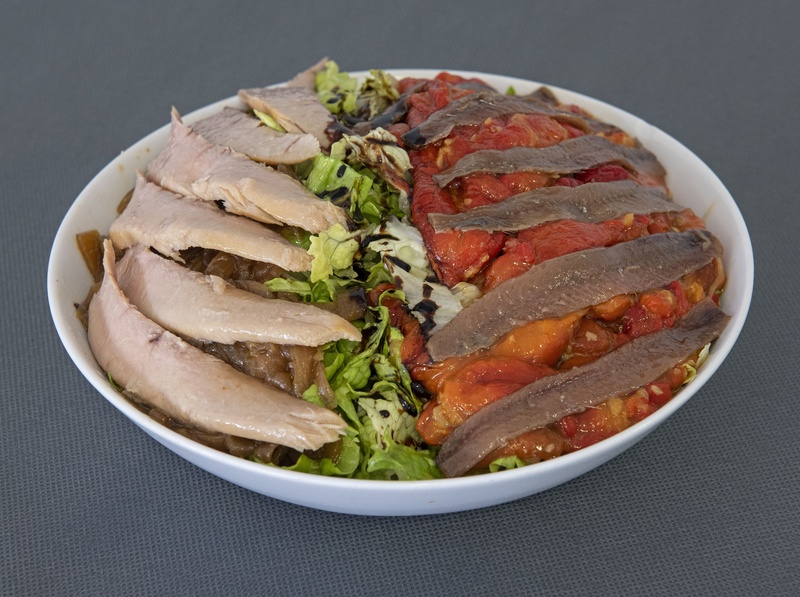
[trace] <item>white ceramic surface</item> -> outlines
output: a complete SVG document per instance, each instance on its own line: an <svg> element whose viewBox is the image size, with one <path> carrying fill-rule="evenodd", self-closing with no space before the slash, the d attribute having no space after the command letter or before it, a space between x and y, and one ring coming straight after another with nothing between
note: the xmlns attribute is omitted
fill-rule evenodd
<svg viewBox="0 0 800 597"><path fill-rule="evenodd" d="M334 512L369 515L414 515L456 512L508 502L554 487L589 471L626 450L656 428L685 403L711 378L731 349L742 328L750 304L753 281L753 254L746 226L734 200L714 173L693 153L669 135L626 112L585 96L550 86L561 101L580 105L601 119L614 123L633 135L658 156L669 173L667 180L677 202L691 208L706 220L709 229L720 238L725 248L724 260L729 279L721 307L733 317L695 380L664 407L625 431L585 449L534 465L489 475L429 481L391 482L331 478L276 469L227 455L201 445L163 427L134 407L112 388L91 354L85 333L75 316L74 304L82 301L92 281L73 240L78 232L95 229L105 233L116 216L117 203L134 184L135 169L142 169L158 154L169 133L166 125L139 141L108 164L84 189L67 213L54 240L48 271L48 296L55 327L69 355L85 377L110 402L128 418L163 445L208 472L253 491L288 502ZM520 95L536 89L539 83L489 74L457 72L466 77L476 76L504 91L512 84ZM212 104L185 117L188 124L227 106L241 106L235 97ZM433 77L438 70L392 70L396 76Z"/></svg>

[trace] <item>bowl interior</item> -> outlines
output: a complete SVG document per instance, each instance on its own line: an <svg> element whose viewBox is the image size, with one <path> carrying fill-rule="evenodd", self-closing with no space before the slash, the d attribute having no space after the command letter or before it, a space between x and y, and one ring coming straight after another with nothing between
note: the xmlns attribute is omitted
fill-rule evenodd
<svg viewBox="0 0 800 597"><path fill-rule="evenodd" d="M289 502L330 511L371 515L406 515L454 512L503 503L539 492L579 476L624 451L662 423L704 385L729 353L744 324L750 303L753 283L753 254L745 223L731 195L717 177L695 154L664 132L625 111L577 93L550 86L562 102L574 103L631 133L659 157L669 173L667 180L677 203L689 207L706 220L708 228L720 238L725 248L724 261L729 278L721 307L733 317L695 380L660 410L625 431L585 449L524 468L488 475L431 481L389 482L331 478L282 470L249 462L202 446L154 422L113 389L92 355L85 332L75 315L75 305L84 299L92 281L76 247L75 234L95 228L105 235L116 216L118 202L133 187L136 169L144 169L165 144L169 126L162 126L111 161L83 190L67 213L55 237L48 266L47 291L53 321L66 351L84 376L109 402L160 443L203 469L240 486ZM535 90L539 83L490 74L452 71L467 77L477 76L502 91L513 85L519 94ZM241 106L234 96L186 115L188 124L227 106ZM439 71L427 70L392 70L395 76L432 77Z"/></svg>

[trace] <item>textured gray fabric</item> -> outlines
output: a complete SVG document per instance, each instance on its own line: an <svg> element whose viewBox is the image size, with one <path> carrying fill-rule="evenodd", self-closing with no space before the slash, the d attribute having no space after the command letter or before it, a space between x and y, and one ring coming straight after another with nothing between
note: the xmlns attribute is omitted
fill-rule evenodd
<svg viewBox="0 0 800 597"><path fill-rule="evenodd" d="M800 595L800 468L797 294L800 208L796 191L800 40L796 32L800 9L796 2L400 2L46 2L6 0L0 4L0 172L3 298L0 419L0 593L8 595L405 595ZM284 80L326 54L350 71L379 66L467 69L531 78L586 93L637 114L684 142L714 169L738 201L752 235L756 256L756 287L750 318L731 356L709 384L657 432L612 462L570 483L515 503L468 513L418 518L366 518L331 514L293 506L246 491L195 468L145 436L96 393L69 360L54 331L46 304L45 275L49 248L61 218L86 182L120 151L167 121L170 105L186 113L245 87Z"/></svg>

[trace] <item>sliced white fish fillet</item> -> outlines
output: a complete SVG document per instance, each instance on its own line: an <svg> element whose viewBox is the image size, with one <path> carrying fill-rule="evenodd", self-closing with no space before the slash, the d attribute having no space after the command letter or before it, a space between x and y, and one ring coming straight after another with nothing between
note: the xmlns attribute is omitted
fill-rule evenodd
<svg viewBox="0 0 800 597"><path fill-rule="evenodd" d="M217 113L191 125L191 129L205 139L216 145L225 146L256 161L272 165L283 164L297 164L314 157L320 153L320 144L313 135L305 134L282 133L262 124L258 119L234 108L226 108Z"/></svg>
<svg viewBox="0 0 800 597"><path fill-rule="evenodd" d="M196 199L181 197L146 180L141 174L137 174L137 182L129 204L121 215L111 226L109 236L117 248L124 249L139 243L152 247L161 253L178 261L182 261L178 251L192 247L215 249L257 261L271 263L290 271L310 271L312 258L307 251L290 243L274 231L252 220L226 213L213 205Z"/></svg>
<svg viewBox="0 0 800 597"><path fill-rule="evenodd" d="M227 211L269 224L279 223L300 227L313 233L324 231L337 223L347 226L348 218L345 211L329 202L319 199L295 179L268 166L264 166L229 148L213 144L184 125L178 113L173 109L169 140L159 156L148 165L147 178L161 186L180 195L221 202Z"/></svg>
<svg viewBox="0 0 800 597"><path fill-rule="evenodd" d="M265 298L237 288L218 277L192 271L172 261L158 256L142 245L137 245L129 249L117 265L118 284L125 295L145 316L171 331L186 337L228 344L241 341L309 346L317 346L343 338L360 341L360 333L352 324L339 316L309 304Z"/></svg>
<svg viewBox="0 0 800 597"><path fill-rule="evenodd" d="M240 99L249 107L270 115L289 133L308 133L317 138L323 148L327 149L331 144L332 140L330 132L336 125L336 120L329 110L320 102L315 92L303 87L266 87L260 88L241 89L238 94Z"/></svg>
<svg viewBox="0 0 800 597"><path fill-rule="evenodd" d="M106 241L104 249L104 279L89 308L88 340L100 367L111 375L115 382L177 421L210 431L226 433L256 440L276 443L300 450L318 449L325 444L336 440L346 429L344 421L335 413L272 388L190 345L147 318L129 303L116 282L114 252L110 242Z"/></svg>

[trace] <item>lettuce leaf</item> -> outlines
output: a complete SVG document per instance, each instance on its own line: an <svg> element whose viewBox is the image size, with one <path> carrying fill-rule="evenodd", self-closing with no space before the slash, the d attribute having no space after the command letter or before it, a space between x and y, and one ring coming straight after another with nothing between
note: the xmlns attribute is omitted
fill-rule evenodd
<svg viewBox="0 0 800 597"><path fill-rule="evenodd" d="M329 476L350 477L357 471L360 463L360 450L356 434L349 428L341 439L341 449L337 457L331 458L326 457L316 460L302 453L294 465L282 468L295 471Z"/></svg>
<svg viewBox="0 0 800 597"><path fill-rule="evenodd" d="M396 478L409 479L433 478L440 474L434 463L435 450L421 450L422 440L415 428L417 416L422 406L411 388L411 379L400 358L399 351L402 340L401 332L391 326L389 312L385 306L369 308L363 330L366 338L363 346L349 341L332 342L323 347L323 362L328 379L335 393L339 410L357 437L361 452L361 464L355 477L381 479Z"/></svg>
<svg viewBox="0 0 800 597"><path fill-rule="evenodd" d="M294 167L295 174L310 192L347 210L355 226L352 231L338 224L317 235L286 226L280 231L289 242L306 249L313 257L311 272L289 272L264 283L273 292L292 293L305 302L330 302L340 293L360 286L367 292L383 282L395 282L380 252L366 246L371 235L388 219L398 222L408 217L409 157L389 132L378 128L364 136L346 135L331 147L330 156L323 153ZM322 347L324 371L335 397L335 409L349 425L336 458L314 458L319 455L302 454L290 469L310 473L374 479L429 479L441 476L434 459L438 448L428 448L416 430L416 422L423 405L412 390L410 375L399 354L404 335L392 325L387 307L369 307L364 318L353 323L362 330L363 341L338 340ZM359 90L358 80L340 71L335 62L327 62L326 69L316 75L317 95L330 111L348 122L376 115L398 98L395 80L385 72L373 71ZM302 394L306 401L326 407L316 385ZM273 121L267 115L258 115L268 127ZM405 301L405 293L395 290L392 295ZM421 271L426 265L424 252L419 263Z"/></svg>
<svg viewBox="0 0 800 597"><path fill-rule="evenodd" d="M412 167L408 153L398 145L396 137L385 129L379 127L370 131L364 136L352 134L343 134L341 139L332 145L330 151L330 157L341 160L358 169L367 168L390 187L396 190L399 195L399 199L404 212L408 212L407 201L410 190L411 177L409 173Z"/></svg>
<svg viewBox="0 0 800 597"><path fill-rule="evenodd" d="M310 273L292 273L283 278L274 278L263 283L273 292L284 292L297 294L300 299L307 302L333 302L338 294L353 286L361 285L356 271L351 267L359 247L358 237L362 232L351 233L340 224L336 224L318 235L301 236L291 232L291 236L296 237L298 246L307 245L308 252L312 255L313 259Z"/></svg>
<svg viewBox="0 0 800 597"><path fill-rule="evenodd" d="M397 82L395 78L387 72L381 70L371 69L370 76L366 78L361 88L358 100L359 112L363 112L364 117L368 120L372 120L376 116L382 113L392 104L399 99L400 94L397 88Z"/></svg>
<svg viewBox="0 0 800 597"><path fill-rule="evenodd" d="M273 129L279 132L286 133L286 130L270 115L255 109L253 109L254 114L262 123L268 127Z"/></svg>
<svg viewBox="0 0 800 597"><path fill-rule="evenodd" d="M312 283L305 274L295 274L295 277L274 278L263 283L271 292L295 293L302 301L311 303L324 302L333 302L338 294L354 284L352 278L340 278L332 276L322 280ZM341 273L348 275L352 272L345 270Z"/></svg>
<svg viewBox="0 0 800 597"><path fill-rule="evenodd" d="M374 451L367 462L365 471L370 478L408 480L425 480L442 478L442 474L435 463L435 453L432 449L423 450L391 442L386 448Z"/></svg>
<svg viewBox="0 0 800 597"><path fill-rule="evenodd" d="M338 272L352 267L354 257L359 247L359 243L350 232L338 223L317 235L311 236L309 252L313 258L309 282L314 283L326 279Z"/></svg>
<svg viewBox="0 0 800 597"><path fill-rule="evenodd" d="M348 210L351 218L358 224L378 224L391 214L401 218L406 215L407 209L399 191L391 187L368 168L362 165L355 167L338 158L320 154L296 170L306 188L318 196Z"/></svg>
<svg viewBox="0 0 800 597"><path fill-rule="evenodd" d="M490 472L497 472L503 470L508 470L527 466L527 463L523 460L516 456L505 457L499 458L490 463L489 468Z"/></svg>
<svg viewBox="0 0 800 597"><path fill-rule="evenodd" d="M400 97L396 79L385 71L372 69L359 88L358 80L347 73L340 71L338 64L333 61L328 61L323 70L318 73L315 78L315 84L318 98L328 109L332 113L336 115L345 114L358 117L365 120L370 120L385 110Z"/></svg>
<svg viewBox="0 0 800 597"><path fill-rule="evenodd" d="M343 113L352 114L356 113L356 105L358 80L345 72L341 72L336 62L328 60L323 70L316 74L315 83L318 97L321 103L333 114L339 114Z"/></svg>
<svg viewBox="0 0 800 597"><path fill-rule="evenodd" d="M389 218L382 225L377 239L369 243L367 247L384 257L386 267L394 280L395 285L402 289L412 314L424 325L430 326L431 334L438 327L445 325L465 306L480 295L479 288L463 281L452 288L431 281L433 273L428 261L426 249L421 234L417 229L394 218ZM431 303L435 304L435 310L430 309Z"/></svg>

